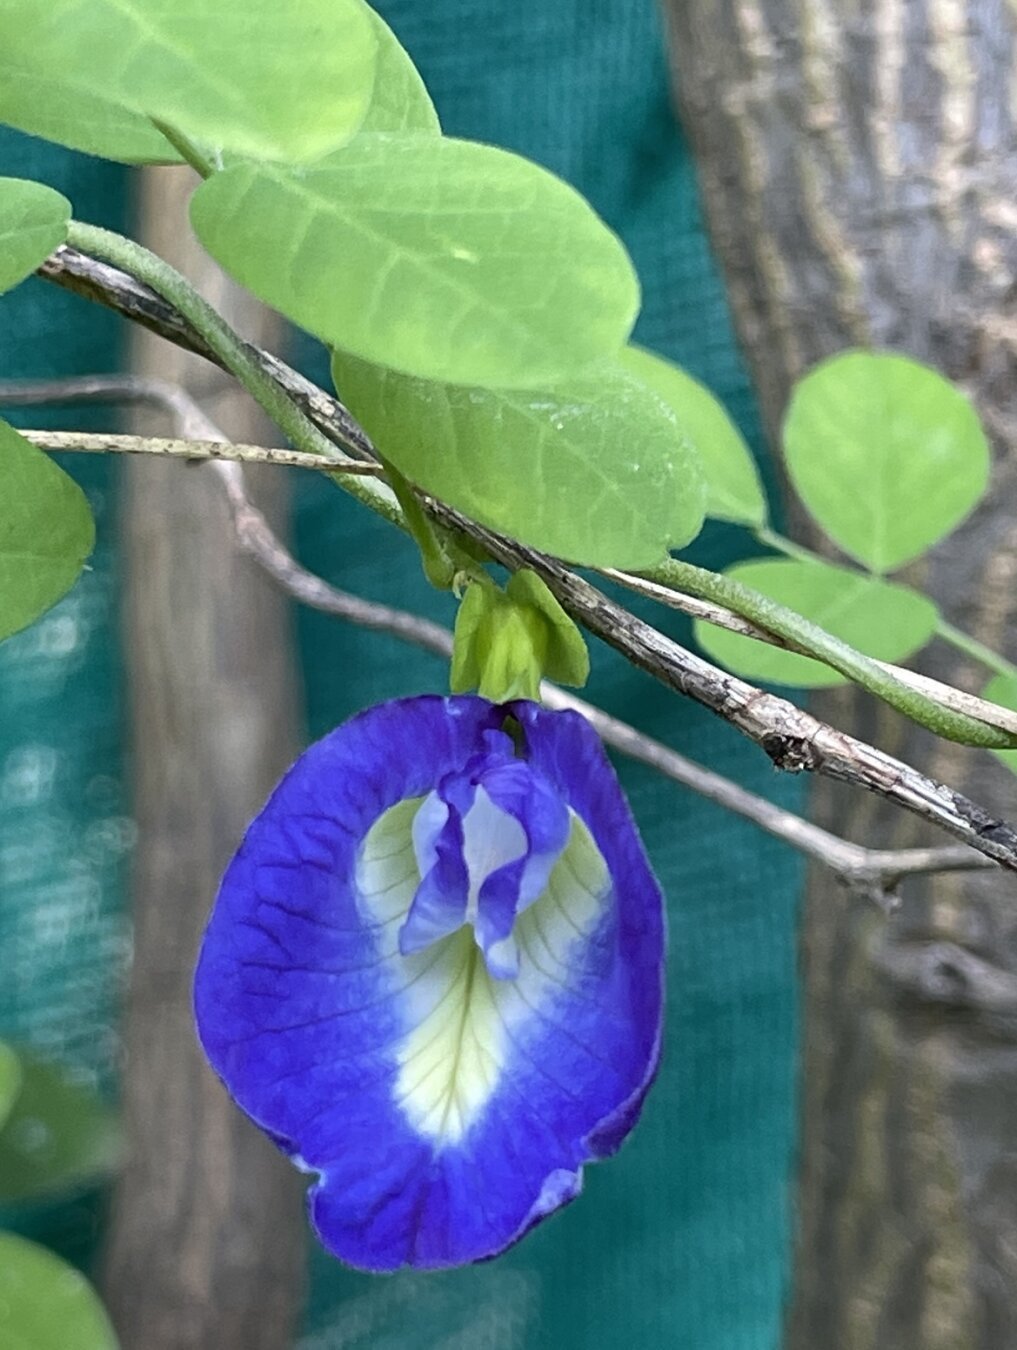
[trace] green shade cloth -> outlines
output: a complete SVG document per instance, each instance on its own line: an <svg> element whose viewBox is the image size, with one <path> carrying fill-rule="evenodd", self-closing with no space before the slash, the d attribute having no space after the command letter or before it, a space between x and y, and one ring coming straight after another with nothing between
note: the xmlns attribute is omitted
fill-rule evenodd
<svg viewBox="0 0 1017 1350"><path fill-rule="evenodd" d="M740 821L646 771L621 762L621 774L670 904L669 1026L663 1067L639 1127L616 1159L588 1171L585 1195L497 1262L445 1275L374 1278L351 1274L317 1251L302 1350L625 1350L631 1345L719 1350L771 1350L778 1345L789 1252L788 1180L794 1144L796 1016L795 897L801 870L794 854ZM448 131L513 147L559 172L584 191L631 248L646 292L638 339L677 359L721 396L756 446L759 438L752 397L732 337L723 292L703 237L693 173L671 112L658 16L651 0L390 0L379 6L421 66ZM90 573L40 625L0 646L0 1035L24 1039L108 1088L117 1047L114 1018L125 953L122 861L132 839L122 789L112 478L106 465L79 457L73 468L96 506L101 541ZM409 546L324 482L299 483L299 546L307 563L347 588L451 621L451 600L428 590ZM312 735L379 699L446 687L447 672L438 660L304 611L299 617ZM597 645L590 697L749 787L793 804L801 790L721 722L668 693ZM0 301L0 377L101 371L116 365L115 326L107 314L33 280ZM124 175L115 168L0 131L0 174L38 176L69 195L80 218L122 227ZM80 1260L96 1223L96 1205L83 1201L16 1219ZM693 550L697 560L717 567L747 549L737 530L712 526ZM51 425L108 426L108 414L61 410L47 417ZM689 637L680 617L646 609L668 632ZM324 362L308 345L304 364L324 380Z"/></svg>

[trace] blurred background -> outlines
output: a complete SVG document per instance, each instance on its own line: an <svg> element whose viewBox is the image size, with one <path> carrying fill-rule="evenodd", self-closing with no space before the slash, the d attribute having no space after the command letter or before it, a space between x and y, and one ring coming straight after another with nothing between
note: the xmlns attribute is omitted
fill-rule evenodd
<svg viewBox="0 0 1017 1350"><path fill-rule="evenodd" d="M671 941L666 1059L640 1126L612 1164L589 1171L583 1198L494 1263L440 1275L358 1276L311 1246L301 1214L301 1181L236 1114L198 1056L189 1013L193 955L220 874L248 819L299 747L369 702L447 686L441 661L287 603L233 547L220 488L202 467L64 457L95 509L100 538L91 569L58 608L0 649L0 1035L22 1052L26 1084L0 1137L0 1226L35 1237L94 1276L127 1350L523 1350L686 1346L701 1350L869 1350L1011 1350L1017 1318L1017 1157L1013 1145L1017 940L1013 889L996 873L911 884L891 921L750 825L629 762L617 765L669 903ZM676 360L718 394L756 450L776 514L793 513L767 448L793 379L814 361L852 344L902 349L964 383L997 441L993 499L915 577L965 629L1004 647L1014 598L1015 261L1014 10L997 0L585 0L383 0L377 6L422 70L447 132L515 148L572 181L627 243L645 287L637 340ZM185 228L186 170L128 171L0 129L0 173L42 179L69 196L79 219L135 232L188 273L243 333L327 382L324 354L223 285ZM184 385L233 438L257 442L268 434L222 373L35 279L4 299L0 378L35 378L127 370ZM782 777L737 733L597 648L589 698L718 771L874 847L929 841L919 826L868 801ZM450 601L427 588L411 546L329 485L269 470L252 481L257 499L309 567L347 590L450 622ZM940 745L845 692L816 699L817 711L1013 816L1014 777L988 757ZM115 416L155 435L166 418L93 405L21 412L23 425L109 430ZM690 556L717 569L746 549L739 531L711 523ZM973 688L965 661L933 648L928 672ZM653 621L688 642L690 626L655 609Z"/></svg>

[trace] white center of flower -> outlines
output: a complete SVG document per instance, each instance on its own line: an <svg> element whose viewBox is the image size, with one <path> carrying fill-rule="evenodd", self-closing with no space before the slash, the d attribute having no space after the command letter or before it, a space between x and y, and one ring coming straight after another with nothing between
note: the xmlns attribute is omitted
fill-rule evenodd
<svg viewBox="0 0 1017 1350"><path fill-rule="evenodd" d="M393 1093L414 1128L440 1148L456 1143L482 1115L496 1093L516 1047L526 1042L528 1025L553 1012L557 998L583 979L584 961L596 958L596 947L586 945L604 915L611 889L607 867L586 826L573 815L569 842L524 910L518 912L515 928L522 960L514 979L493 979L469 928L464 928L407 957L398 952L398 934L421 878L421 864L433 860L433 841L448 813L443 802L436 807L432 797L403 802L383 815L364 839L356 877L364 920L374 925L389 996L399 1004L403 1034L396 1046ZM524 852L525 836L519 823L497 808L486 794L465 839L472 901L486 876ZM483 842L475 829L487 819ZM465 822L479 807L475 802Z"/></svg>

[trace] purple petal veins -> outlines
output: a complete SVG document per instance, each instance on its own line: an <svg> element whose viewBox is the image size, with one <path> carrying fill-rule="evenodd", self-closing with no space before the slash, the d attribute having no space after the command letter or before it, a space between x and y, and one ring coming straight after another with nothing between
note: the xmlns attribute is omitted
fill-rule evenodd
<svg viewBox="0 0 1017 1350"><path fill-rule="evenodd" d="M619 786L594 733L582 718L522 702L497 707L479 698L420 696L371 708L308 749L252 824L225 876L203 944L194 990L198 1030L207 1055L238 1104L317 1180L310 1194L312 1220L326 1248L362 1269L441 1268L493 1256L579 1192L583 1165L613 1153L636 1121L659 1058L664 933L661 897Z"/></svg>

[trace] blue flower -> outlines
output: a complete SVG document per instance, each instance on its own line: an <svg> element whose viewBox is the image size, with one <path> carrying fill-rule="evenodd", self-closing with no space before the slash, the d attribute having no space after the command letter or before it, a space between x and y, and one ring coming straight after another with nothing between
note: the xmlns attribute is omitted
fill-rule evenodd
<svg viewBox="0 0 1017 1350"><path fill-rule="evenodd" d="M452 1266L496 1255L580 1191L583 1165L613 1153L634 1124L657 1068L660 1044L664 931L661 897L622 793L597 737L582 717L522 701L498 707L480 698L422 696L372 707L311 747L290 771L252 825L225 876L205 937L196 977L195 1002L199 1034L208 1058L238 1104L302 1168L318 1175L309 1195L312 1221L325 1247L354 1267L375 1271Z"/></svg>

